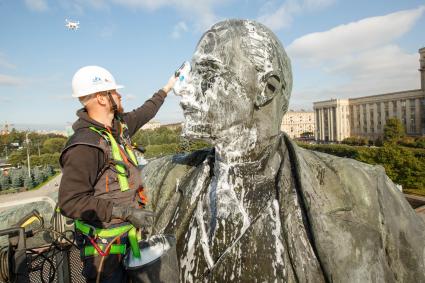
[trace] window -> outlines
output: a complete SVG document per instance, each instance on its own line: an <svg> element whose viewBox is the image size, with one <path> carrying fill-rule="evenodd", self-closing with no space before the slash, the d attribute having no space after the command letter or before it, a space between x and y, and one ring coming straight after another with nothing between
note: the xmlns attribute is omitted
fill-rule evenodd
<svg viewBox="0 0 425 283"><path fill-rule="evenodd" d="M385 114L384 118L385 120L389 119L389 104L388 102L384 102L384 108Z"/></svg>
<svg viewBox="0 0 425 283"><path fill-rule="evenodd" d="M400 101L401 107L401 120L404 126L406 127L407 120L406 113L406 100L402 100Z"/></svg>

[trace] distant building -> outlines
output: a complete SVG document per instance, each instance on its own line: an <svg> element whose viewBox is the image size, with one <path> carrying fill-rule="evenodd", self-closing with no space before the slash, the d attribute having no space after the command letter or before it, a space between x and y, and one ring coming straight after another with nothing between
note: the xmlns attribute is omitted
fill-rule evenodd
<svg viewBox="0 0 425 283"><path fill-rule="evenodd" d="M161 123L157 121L152 120L150 121L143 126L142 127L141 129L144 130L152 130L160 127L161 125Z"/></svg>
<svg viewBox="0 0 425 283"><path fill-rule="evenodd" d="M316 128L315 135L315 139L321 141L341 141L346 138L352 136L359 136L366 137L370 139L376 139L383 136L383 130L387 120L394 117L399 119L404 126L408 135L415 136L425 135L425 47L419 50L420 58L420 63L421 89L410 90L356 98L342 99L333 99L326 101L314 102L315 120Z"/></svg>
<svg viewBox="0 0 425 283"><path fill-rule="evenodd" d="M314 112L300 111L288 111L283 117L281 126L281 130L288 134L292 138L300 138L301 134L306 132L310 132L314 133L315 131Z"/></svg>

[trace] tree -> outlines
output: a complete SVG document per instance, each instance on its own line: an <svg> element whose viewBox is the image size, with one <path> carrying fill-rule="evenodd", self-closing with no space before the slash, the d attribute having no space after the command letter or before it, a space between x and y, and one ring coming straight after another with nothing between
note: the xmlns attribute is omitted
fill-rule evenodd
<svg viewBox="0 0 425 283"><path fill-rule="evenodd" d="M43 144L43 152L52 154L61 152L66 143L67 139L63 137L57 137L53 138L50 138L45 140Z"/></svg>
<svg viewBox="0 0 425 283"><path fill-rule="evenodd" d="M312 138L314 137L314 133L309 131L305 132L304 132L300 134L300 137L305 138Z"/></svg>
<svg viewBox="0 0 425 283"><path fill-rule="evenodd" d="M47 177L43 171L43 170L38 169L40 168L35 168L33 172L34 176L34 181L36 184L40 184L46 180L47 178Z"/></svg>
<svg viewBox="0 0 425 283"><path fill-rule="evenodd" d="M401 122L401 121L396 118L392 118L388 119L384 128L384 141L387 142L394 144L395 143L403 137L405 136L405 131L404 127Z"/></svg>
<svg viewBox="0 0 425 283"><path fill-rule="evenodd" d="M363 137L358 137L354 136L352 137L348 137L343 140L342 143L345 144L357 146L361 146L365 145L369 143L368 139Z"/></svg>
<svg viewBox="0 0 425 283"><path fill-rule="evenodd" d="M1 175L0 178L0 182L2 190L4 190L10 188L10 176L6 175Z"/></svg>
<svg viewBox="0 0 425 283"><path fill-rule="evenodd" d="M10 176L11 174L11 186L14 188L18 188L23 186L24 180L23 176L22 175L21 170L12 170Z"/></svg>
<svg viewBox="0 0 425 283"><path fill-rule="evenodd" d="M26 154L21 150L18 151L15 151L9 155L9 157L8 162L13 165L12 166L16 167L18 166L26 163Z"/></svg>
<svg viewBox="0 0 425 283"><path fill-rule="evenodd" d="M45 175L49 177L49 176L53 176L55 173L54 167L50 165L46 165L43 170Z"/></svg>
<svg viewBox="0 0 425 283"><path fill-rule="evenodd" d="M27 175L25 178L24 183L24 187L28 189L32 189L34 186L34 181L32 177L31 175L31 177Z"/></svg>

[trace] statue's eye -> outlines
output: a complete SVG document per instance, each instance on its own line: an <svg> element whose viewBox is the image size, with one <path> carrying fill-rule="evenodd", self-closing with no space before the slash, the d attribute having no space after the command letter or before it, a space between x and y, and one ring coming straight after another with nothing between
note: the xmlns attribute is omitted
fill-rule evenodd
<svg viewBox="0 0 425 283"><path fill-rule="evenodd" d="M213 86L215 81L216 77L211 75L212 76L208 76L204 77L204 78L201 83L201 87L202 93L204 93Z"/></svg>

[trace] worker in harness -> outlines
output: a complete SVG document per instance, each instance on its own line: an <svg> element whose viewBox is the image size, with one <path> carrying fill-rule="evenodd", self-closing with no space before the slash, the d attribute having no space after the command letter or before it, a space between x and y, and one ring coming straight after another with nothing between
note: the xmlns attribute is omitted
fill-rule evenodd
<svg viewBox="0 0 425 283"><path fill-rule="evenodd" d="M141 183L141 177L130 139L142 126L155 116L175 82L177 77L172 76L164 87L158 91L141 106L131 112L125 113L121 103L121 95L117 90L124 87L116 84L114 77L106 69L96 66L86 66L77 71L72 80L73 97L77 97L84 107L77 111L78 120L73 124L74 133L69 139L60 157L63 174L59 190L59 206L62 214L75 220L75 228L84 266L83 273L89 283L98 279L102 282L126 282L127 276L122 264L122 260L127 250L131 250L132 256L140 258L140 251L137 244L138 236L136 229L141 228L147 230L153 223L153 213L142 208L146 201Z"/></svg>

